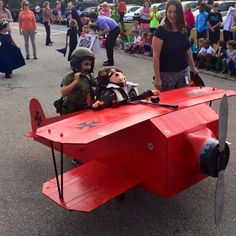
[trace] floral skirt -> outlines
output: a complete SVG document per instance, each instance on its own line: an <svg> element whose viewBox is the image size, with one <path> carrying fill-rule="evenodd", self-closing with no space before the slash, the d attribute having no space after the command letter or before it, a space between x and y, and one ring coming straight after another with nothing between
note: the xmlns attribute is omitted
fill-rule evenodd
<svg viewBox="0 0 236 236"><path fill-rule="evenodd" d="M183 87L187 87L189 86L190 74L188 70L188 68L185 69L178 72L160 72L160 77L162 85L161 90L162 91L166 91Z"/></svg>

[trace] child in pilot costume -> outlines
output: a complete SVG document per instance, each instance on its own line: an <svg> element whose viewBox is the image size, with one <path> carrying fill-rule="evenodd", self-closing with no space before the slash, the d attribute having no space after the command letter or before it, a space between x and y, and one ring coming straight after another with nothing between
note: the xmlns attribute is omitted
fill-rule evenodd
<svg viewBox="0 0 236 236"><path fill-rule="evenodd" d="M72 54L70 63L73 71L67 74L63 79L61 85L61 92L62 98L54 102L54 106L57 108L57 113L64 114L80 111L90 108L94 101L94 91L97 85L96 81L93 75L93 72L95 57L92 51L88 48L80 47L79 49L75 49Z"/></svg>
<svg viewBox="0 0 236 236"><path fill-rule="evenodd" d="M155 96L159 94L159 90L148 90L140 94L139 93L137 87L138 84L126 81L126 77L120 69L116 68L106 68L99 69L98 76L98 86L97 101L91 106L96 109L106 107L116 107L123 104L126 104L132 101L143 99L155 95Z"/></svg>

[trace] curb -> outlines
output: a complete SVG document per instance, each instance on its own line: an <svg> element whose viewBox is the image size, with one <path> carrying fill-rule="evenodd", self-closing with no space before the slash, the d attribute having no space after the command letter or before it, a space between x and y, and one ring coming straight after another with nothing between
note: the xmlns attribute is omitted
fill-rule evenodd
<svg viewBox="0 0 236 236"><path fill-rule="evenodd" d="M203 69L198 69L198 71L202 74L204 74L219 78L226 80L235 81L236 83L236 78L235 76L231 76L224 74L214 72L210 71L207 71ZM129 54L124 52L123 50L115 49L115 51L119 53L124 55L138 58L146 60L152 61L152 57L145 56L140 54Z"/></svg>
<svg viewBox="0 0 236 236"><path fill-rule="evenodd" d="M219 73L210 71L207 71L203 69L198 69L198 71L202 74L204 74L219 78L226 80L235 81L236 83L236 78L235 76L231 76L224 74Z"/></svg>

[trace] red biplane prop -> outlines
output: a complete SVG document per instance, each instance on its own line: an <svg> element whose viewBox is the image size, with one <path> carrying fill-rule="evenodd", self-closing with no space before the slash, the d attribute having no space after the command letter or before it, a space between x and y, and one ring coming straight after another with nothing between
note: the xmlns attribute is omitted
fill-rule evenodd
<svg viewBox="0 0 236 236"><path fill-rule="evenodd" d="M224 188L223 175L229 159L229 148L226 142L228 112L227 97L236 95L236 91L219 89L208 87L188 87L161 93L160 101L167 104L178 105L173 107L164 106L148 101L139 101L143 104L126 105L115 108L109 108L97 111L88 110L83 112L50 118L46 118L39 103L35 98L31 100L30 107L32 131L26 133L26 135L51 148L56 177L43 184L43 193L58 204L67 209L89 212L137 185L151 192L166 198L169 198L209 176L218 177L216 190L215 219L217 224L221 221L223 206L223 192ZM67 155L84 163L84 164L63 174L63 154ZM219 116L207 103L222 98ZM61 175L58 176L54 150L61 152Z"/></svg>

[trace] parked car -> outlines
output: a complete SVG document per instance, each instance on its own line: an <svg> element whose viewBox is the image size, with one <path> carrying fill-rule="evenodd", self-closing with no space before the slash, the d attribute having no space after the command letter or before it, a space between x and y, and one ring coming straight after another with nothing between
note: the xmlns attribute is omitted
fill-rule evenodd
<svg viewBox="0 0 236 236"><path fill-rule="evenodd" d="M194 11L195 11L197 7L198 1L185 1L181 2L183 8L183 10L186 4L190 4L191 6L191 10Z"/></svg>
<svg viewBox="0 0 236 236"><path fill-rule="evenodd" d="M133 4L130 4L126 5L126 14L129 13L134 12L142 6L134 4Z"/></svg>
<svg viewBox="0 0 236 236"><path fill-rule="evenodd" d="M133 12L126 13L124 16L124 22L126 23L130 23L134 21L134 16L136 15L134 14L139 15L140 12L143 7L142 6L140 7L136 10Z"/></svg>
<svg viewBox="0 0 236 236"><path fill-rule="evenodd" d="M161 21L163 19L165 15L166 3L166 2L162 3L155 3L151 5L151 9L153 6L157 6L158 10L159 11L161 16Z"/></svg>
<svg viewBox="0 0 236 236"><path fill-rule="evenodd" d="M78 5L79 3L79 8L80 14L83 14L84 10L88 8L95 7L95 9L98 5L98 3L96 2L79 2Z"/></svg>
<svg viewBox="0 0 236 236"><path fill-rule="evenodd" d="M233 6L236 2L236 1L214 1L214 3L219 3L219 11L222 15L222 17L226 16L228 10L230 6ZM193 14L195 18L195 20L198 14L199 14L199 10L197 10L193 12Z"/></svg>
<svg viewBox="0 0 236 236"><path fill-rule="evenodd" d="M158 11L162 11L165 10L166 4L166 2L162 3L155 3L151 5L151 9L153 6L157 6L158 10Z"/></svg>
<svg viewBox="0 0 236 236"><path fill-rule="evenodd" d="M81 14L82 17L87 17L90 12L96 12L97 6L91 6L93 7L89 7L85 9L84 10Z"/></svg>

